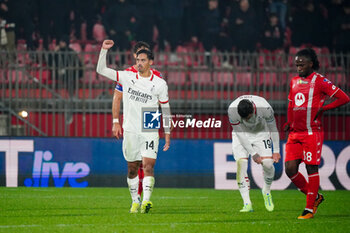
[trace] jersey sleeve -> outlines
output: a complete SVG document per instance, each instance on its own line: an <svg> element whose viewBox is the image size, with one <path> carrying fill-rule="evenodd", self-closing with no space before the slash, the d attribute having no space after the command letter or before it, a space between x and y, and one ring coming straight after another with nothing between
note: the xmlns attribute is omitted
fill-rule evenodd
<svg viewBox="0 0 350 233"><path fill-rule="evenodd" d="M121 84L118 82L115 87L115 91L116 90L120 92L123 92L123 88Z"/></svg>
<svg viewBox="0 0 350 233"><path fill-rule="evenodd" d="M118 81L115 79L117 78L116 71L112 69L107 67L106 58L108 50L101 48L100 54L99 57L97 64L96 71L97 73L104 76L105 77L114 81Z"/></svg>
<svg viewBox="0 0 350 233"><path fill-rule="evenodd" d="M122 86L123 86L126 78L127 77L131 74L135 74L133 72L129 71L117 71L116 74L116 81Z"/></svg>
<svg viewBox="0 0 350 233"><path fill-rule="evenodd" d="M228 109L228 113L229 121L231 125L231 126L240 124L240 118L238 118L237 113L237 107L230 106Z"/></svg>
<svg viewBox="0 0 350 233"><path fill-rule="evenodd" d="M293 79L292 79L289 85L290 88L289 89L288 100L291 101L293 100L292 83L293 81Z"/></svg>
<svg viewBox="0 0 350 233"><path fill-rule="evenodd" d="M263 116L267 123L270 123L275 121L273 107L272 109L271 105L266 102L267 103L263 110Z"/></svg>
<svg viewBox="0 0 350 233"><path fill-rule="evenodd" d="M159 103L163 104L168 103L169 99L168 94L168 87L166 83L164 82L165 83L161 86L158 98Z"/></svg>
<svg viewBox="0 0 350 233"><path fill-rule="evenodd" d="M331 97L333 97L333 95L340 89L334 85L331 81L326 78L323 78L323 80L319 82L319 84L321 87L322 92Z"/></svg>

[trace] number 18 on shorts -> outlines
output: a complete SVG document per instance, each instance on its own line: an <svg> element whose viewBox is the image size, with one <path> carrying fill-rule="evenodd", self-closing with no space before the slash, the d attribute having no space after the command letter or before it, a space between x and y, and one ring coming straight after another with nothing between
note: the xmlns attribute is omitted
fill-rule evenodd
<svg viewBox="0 0 350 233"><path fill-rule="evenodd" d="M288 139L286 146L286 156L285 161L298 160L302 160L305 164L312 165L319 165L321 161L321 156L323 140L323 132L313 132L313 134L309 135L306 133L290 133Z"/></svg>

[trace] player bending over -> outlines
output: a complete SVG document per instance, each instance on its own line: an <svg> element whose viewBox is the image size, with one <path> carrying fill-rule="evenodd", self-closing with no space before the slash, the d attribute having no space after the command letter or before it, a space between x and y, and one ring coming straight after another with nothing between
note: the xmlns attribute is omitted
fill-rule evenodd
<svg viewBox="0 0 350 233"><path fill-rule="evenodd" d="M264 183L262 193L264 200L265 206L268 211L273 211L274 207L272 199L270 187L274 178L275 170L273 163L278 163L281 157L280 153L279 134L277 129L273 110L269 103L262 97L251 95L242 95L232 102L228 109L228 114L232 129L232 144L233 154L237 164L237 181L240 193L243 200L243 207L239 212L252 212L253 209L249 194L250 184L247 172L248 166L248 158L250 154L257 164L262 164L263 170Z"/></svg>

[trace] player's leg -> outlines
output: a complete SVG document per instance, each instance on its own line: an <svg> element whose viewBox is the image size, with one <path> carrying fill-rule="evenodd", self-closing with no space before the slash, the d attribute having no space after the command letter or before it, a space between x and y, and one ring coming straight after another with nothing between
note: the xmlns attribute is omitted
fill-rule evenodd
<svg viewBox="0 0 350 233"><path fill-rule="evenodd" d="M154 186L155 182L154 173L154 167L156 160L151 158L144 157L143 159L143 163L145 176L143 180L143 197L141 209L141 213L147 213L151 209L153 205L151 201L150 201Z"/></svg>
<svg viewBox="0 0 350 233"><path fill-rule="evenodd" d="M141 199L138 193L139 178L137 175L137 171L140 165L140 161L136 161L134 162L128 162L128 174L127 181L129 189L130 194L132 199L132 203L130 211L130 213L137 213L140 206Z"/></svg>
<svg viewBox="0 0 350 233"><path fill-rule="evenodd" d="M132 201L131 210L130 208L130 213L137 213L140 206L140 202L141 200L138 194L138 189L139 179L137 175L139 166L140 166L141 160L139 149L136 144L135 141L137 142L137 136L134 134L128 132L124 132L123 149L123 153L124 157L128 164L128 170L127 181Z"/></svg>
<svg viewBox="0 0 350 233"><path fill-rule="evenodd" d="M248 165L248 159L246 158L241 158L236 161L237 166L237 175L236 177L238 186L241 196L243 200L243 208L239 211L242 212L252 212L253 210L249 192L250 190L250 181L247 173Z"/></svg>
<svg viewBox="0 0 350 233"><path fill-rule="evenodd" d="M297 218L302 219L312 218L314 213L317 209L319 202L314 212L315 203L318 193L320 180L319 179L318 167L320 163L323 139L322 133L315 132L307 137L303 140L304 151L305 151L303 160L306 165L306 167L308 174L308 178L309 182L308 183L307 200L305 209L302 215Z"/></svg>
<svg viewBox="0 0 350 233"><path fill-rule="evenodd" d="M239 211L242 212L249 212L253 211L252 204L251 202L249 193L250 189L250 182L247 171L248 169L248 152L244 149L235 133L233 131L232 136L232 145L233 155L236 161L237 167L237 173L236 178L238 186L241 196L243 200L243 208Z"/></svg>
<svg viewBox="0 0 350 233"><path fill-rule="evenodd" d="M264 203L267 210L269 211L273 211L274 209L274 204L272 198L271 189L271 185L274 178L275 172L275 168L273 164L273 159L271 158L264 158L262 161L263 172L264 182L262 190L262 194L264 199Z"/></svg>
<svg viewBox="0 0 350 233"><path fill-rule="evenodd" d="M153 204L150 199L152 194L155 182L154 173L154 168L156 161L158 149L159 142L159 138L158 135L146 135L148 134L141 136L143 141L141 150L144 175L143 182L143 198L141 208L141 213L148 213L149 211L153 206Z"/></svg>
<svg viewBox="0 0 350 233"><path fill-rule="evenodd" d="M272 153L272 141L270 137L270 134L266 132L259 132L261 133L253 134L251 135L250 139L252 142L253 148L258 152L262 159L262 163L264 182L262 190L262 194L264 199L264 203L266 208L269 212L274 210L274 206L272 198L271 189L271 185L273 181L275 173L275 168L273 164Z"/></svg>
<svg viewBox="0 0 350 233"><path fill-rule="evenodd" d="M143 185L142 187L144 175L143 166L141 162L138 172L139 181L138 194L141 197L143 189Z"/></svg>
<svg viewBox="0 0 350 233"><path fill-rule="evenodd" d="M307 194L308 184L305 178L299 171L299 164L301 163L303 156L303 149L298 138L298 134L292 133L290 133L288 139L286 146L285 168L285 171L287 175L298 189L305 194Z"/></svg>

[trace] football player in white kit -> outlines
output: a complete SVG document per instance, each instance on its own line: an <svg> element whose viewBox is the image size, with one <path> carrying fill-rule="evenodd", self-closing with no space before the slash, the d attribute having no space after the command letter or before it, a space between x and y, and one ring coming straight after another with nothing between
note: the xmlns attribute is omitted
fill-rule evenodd
<svg viewBox="0 0 350 233"><path fill-rule="evenodd" d="M151 123L156 119L160 119L160 114L158 111L159 104L162 107L163 121L165 115L170 123L170 109L168 95L168 88L165 80L154 74L149 68L153 63L153 55L151 51L143 49L137 52L136 62L138 73L130 71L118 71L111 69L106 66L106 58L107 52L115 43L111 40L105 40L101 49L97 66L97 72L102 75L110 79L119 83L123 86L123 108L124 118L123 127L124 131L123 150L124 157L128 164L128 174L127 181L132 200L130 213L137 213L141 207L141 213L148 213L153 205L150 199L153 189L155 181L154 176L154 166L157 158L159 139L159 134L157 129L153 129L146 131L147 129L144 124L144 114L148 112L152 115ZM143 186L143 199L142 204L138 194L138 189L139 179L137 175L141 161L142 161L144 173ZM170 124L164 124L165 136L165 144L162 151L167 151L170 146Z"/></svg>
<svg viewBox="0 0 350 233"><path fill-rule="evenodd" d="M273 110L269 103L262 97L251 95L244 95L239 97L231 103L228 109L228 114L232 129L232 144L233 154L237 164L237 175L236 177L240 193L242 197L244 205L240 212L252 212L253 209L249 194L250 183L247 172L248 166L248 158L250 154L255 163L262 164L263 169L264 183L262 193L264 198L265 206L268 211L273 211L274 207L270 189L272 182L274 178L275 170L273 163L277 163L281 158L280 154L279 135L277 128Z"/></svg>

